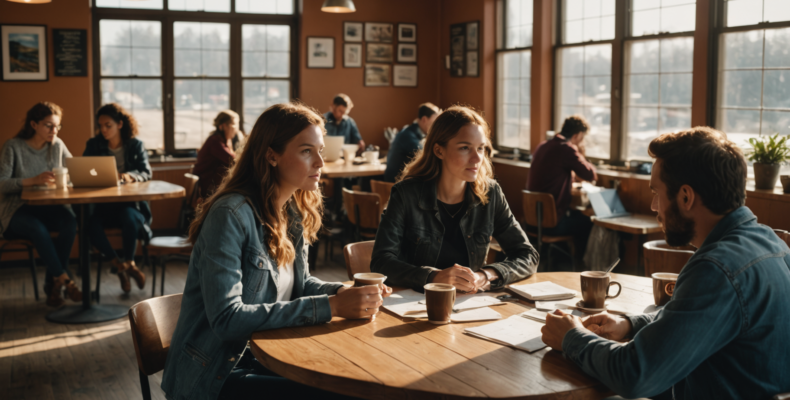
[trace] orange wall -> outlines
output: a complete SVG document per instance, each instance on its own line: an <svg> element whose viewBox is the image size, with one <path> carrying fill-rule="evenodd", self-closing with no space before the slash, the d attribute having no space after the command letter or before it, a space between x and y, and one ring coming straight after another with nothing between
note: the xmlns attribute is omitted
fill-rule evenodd
<svg viewBox="0 0 790 400"><path fill-rule="evenodd" d="M91 38L91 12L88 0L57 0L44 4L25 4L0 1L0 24L31 24L47 26L47 51L49 80L40 82L24 82L0 81L0 144L14 136L22 126L27 110L39 101L51 101L62 107L64 111L62 123L64 127L59 135L74 155L81 155L87 140L91 137L92 121ZM52 40L52 28L88 29L88 77L56 77L53 72L54 68Z"/></svg>
<svg viewBox="0 0 790 400"><path fill-rule="evenodd" d="M418 105L424 102L440 104L439 79L440 58L439 54L439 24L440 4L438 0L364 0L355 2L357 12L350 14L332 14L319 11L324 0L303 0L303 10L300 23L299 55L300 63L299 99L323 112L327 112L334 94L342 92L350 96L355 106L350 115L356 121L363 139L366 143L380 145L384 150L389 147L382 133L387 126L399 129L416 118ZM394 23L395 37L397 33L397 23L415 23L417 27L417 44L418 88L389 87L364 87L364 68L343 68L343 25L345 21ZM306 69L305 43L308 36L334 37L335 65L334 69ZM396 36L393 42L397 50Z"/></svg>
<svg viewBox="0 0 790 400"><path fill-rule="evenodd" d="M494 131L496 118L495 105L495 42L496 0L442 0L441 13L441 53L440 57L441 77L440 82L441 100L440 107L445 108L458 103L471 106L483 112L485 119ZM480 48L479 61L480 72L479 77L451 77L449 70L445 68L445 56L450 54L450 26L454 24L474 21L480 21Z"/></svg>

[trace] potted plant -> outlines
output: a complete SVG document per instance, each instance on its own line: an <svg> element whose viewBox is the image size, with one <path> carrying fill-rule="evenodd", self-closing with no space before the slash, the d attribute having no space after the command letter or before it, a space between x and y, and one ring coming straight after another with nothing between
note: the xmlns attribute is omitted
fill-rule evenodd
<svg viewBox="0 0 790 400"><path fill-rule="evenodd" d="M754 163L755 185L755 189L762 189L773 190L777 181L780 169L782 163L790 159L790 148L788 148L788 136L780 136L778 133L774 135L766 137L750 138L749 143L752 147L751 151L747 153L748 159Z"/></svg>

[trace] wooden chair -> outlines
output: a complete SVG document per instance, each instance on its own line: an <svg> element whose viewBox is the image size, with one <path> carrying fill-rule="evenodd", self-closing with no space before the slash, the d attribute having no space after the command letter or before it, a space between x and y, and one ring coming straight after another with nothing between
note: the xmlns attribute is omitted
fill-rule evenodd
<svg viewBox="0 0 790 400"><path fill-rule="evenodd" d="M370 272L370 266L372 257L372 253L375 241L364 241L346 245L344 248L344 255L347 272L349 279L353 280L354 274L359 273Z"/></svg>
<svg viewBox="0 0 790 400"><path fill-rule="evenodd" d="M390 196L391 190L395 183L391 183L377 180L371 180L371 192L379 194L380 198L380 211L382 214L386 207Z"/></svg>
<svg viewBox="0 0 790 400"><path fill-rule="evenodd" d="M523 212L527 226L537 227L537 232L532 232L527 229L527 235L537 238L537 247L538 251L542 256L543 252L542 249L544 244L549 245L546 252L547 264L547 268L551 268L551 251L552 247L574 258L575 253L575 249L573 236L552 236L543 234L543 230L547 228L553 228L557 225L558 221L555 202L553 196L548 193L534 192L523 189ZM570 255L556 244L563 242L567 242L570 250Z"/></svg>
<svg viewBox="0 0 790 400"><path fill-rule="evenodd" d="M0 239L0 259L2 259L2 254L8 252L16 252L27 251L30 263L30 269L33 282L33 287L35 299L37 301L39 300L39 296L35 260L34 251L34 246L32 242L28 240L19 239L15 240ZM11 247L10 249L6 247Z"/></svg>
<svg viewBox="0 0 790 400"><path fill-rule="evenodd" d="M134 305L129 310L129 317L137 361L142 394L144 400L151 400L151 395L148 377L163 370L173 334L178 321L183 294L174 294L166 296L145 300Z"/></svg>
<svg viewBox="0 0 790 400"><path fill-rule="evenodd" d="M357 242L361 241L363 237L370 239L375 238L375 232L378 227L380 219L380 205L381 201L379 195L375 193L371 193L354 191L343 188L343 201L349 221L355 226L354 239Z"/></svg>
<svg viewBox="0 0 790 400"><path fill-rule="evenodd" d="M673 247L668 245L665 240L655 240L643 244L644 252L644 258L645 276L649 277L654 273L660 272L679 273L693 255L696 249L692 246Z"/></svg>

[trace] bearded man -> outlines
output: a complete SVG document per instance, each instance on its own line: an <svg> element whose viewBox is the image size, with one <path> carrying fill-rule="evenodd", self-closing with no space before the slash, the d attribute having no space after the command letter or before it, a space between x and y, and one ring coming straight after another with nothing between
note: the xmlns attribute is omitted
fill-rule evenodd
<svg viewBox="0 0 790 400"><path fill-rule="evenodd" d="M668 244L675 246L690 244L699 248L680 272L672 298L661 310L654 313L619 317L607 314L594 315L585 320L557 311L548 317L543 332L543 341L614 391L626 398L721 399L767 399L790 390L790 249L769 227L759 224L753 213L745 206L747 166L741 150L721 133L710 128L699 127L677 133L661 135L650 143L649 154L656 159L649 184L653 193L652 208L663 228Z"/></svg>

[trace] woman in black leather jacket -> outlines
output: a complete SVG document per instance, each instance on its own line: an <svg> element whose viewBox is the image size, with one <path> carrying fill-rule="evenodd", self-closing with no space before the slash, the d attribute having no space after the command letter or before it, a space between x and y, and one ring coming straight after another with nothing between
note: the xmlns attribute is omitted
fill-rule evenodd
<svg viewBox="0 0 790 400"><path fill-rule="evenodd" d="M436 282L453 284L460 292L474 292L500 289L505 285L528 277L536 271L539 257L511 212L500 187L494 179L490 158L491 148L489 127L480 115L470 108L455 105L442 113L436 120L428 133L425 146L404 169L399 182L392 189L391 196L378 230L372 257L371 270L388 276L387 283L393 286L405 286L420 291L426 283ZM507 257L504 261L486 265L485 260L492 235L497 239Z"/></svg>

